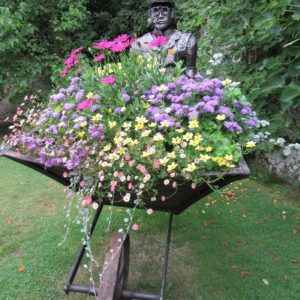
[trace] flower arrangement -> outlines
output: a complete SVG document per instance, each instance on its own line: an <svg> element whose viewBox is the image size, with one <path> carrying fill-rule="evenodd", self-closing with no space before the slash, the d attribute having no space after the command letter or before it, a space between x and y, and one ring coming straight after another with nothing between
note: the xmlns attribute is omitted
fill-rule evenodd
<svg viewBox="0 0 300 300"><path fill-rule="evenodd" d="M64 77L69 76L69 86L58 89L46 103L39 103L31 98L32 107L26 110L21 106L18 110L14 120L10 142L18 151L35 156L48 168L54 166L63 166L66 170L63 175L70 179L73 187L79 188L80 200L83 208L91 207L95 209L99 204L92 199L114 198L117 193L121 201L129 202L135 199L136 205L143 206L143 198L147 197L153 201L173 201L171 196L160 194L156 187L159 182L174 189L174 195L183 181L193 189L204 181L209 183L209 178L204 176L206 171L219 171L225 174L227 170L235 167L243 154L255 149L256 143L250 136L256 133L261 123L236 84L230 80L208 79L197 74L193 80L183 75L180 64L175 68L174 75L170 75L160 64L156 56L143 57L137 54L129 55L127 50L134 41L132 37L124 34L111 41L103 40L95 44L89 50L93 57L93 61L85 56L83 46L73 51L68 59L64 61L65 68L60 75ZM148 47L159 49L165 42L165 37L158 37Z"/></svg>

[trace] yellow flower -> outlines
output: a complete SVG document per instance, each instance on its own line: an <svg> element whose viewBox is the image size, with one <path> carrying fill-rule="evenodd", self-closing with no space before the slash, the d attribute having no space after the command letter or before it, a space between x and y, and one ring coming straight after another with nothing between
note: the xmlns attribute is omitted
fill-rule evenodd
<svg viewBox="0 0 300 300"><path fill-rule="evenodd" d="M226 163L226 167L229 168L234 168L236 166L234 164Z"/></svg>
<svg viewBox="0 0 300 300"><path fill-rule="evenodd" d="M166 157L164 158L159 160L162 165L165 166L169 161L170 160Z"/></svg>
<svg viewBox="0 0 300 300"><path fill-rule="evenodd" d="M184 129L182 128L180 128L176 130L178 133L183 133L184 131Z"/></svg>
<svg viewBox="0 0 300 300"><path fill-rule="evenodd" d="M80 124L80 128L81 127L83 128L87 126L87 122L84 122Z"/></svg>
<svg viewBox="0 0 300 300"><path fill-rule="evenodd" d="M146 103L143 107L145 108L143 109L148 109L150 107L150 103Z"/></svg>
<svg viewBox="0 0 300 300"><path fill-rule="evenodd" d="M87 95L88 100L89 99L92 99L94 95L92 92L89 92Z"/></svg>
<svg viewBox="0 0 300 300"><path fill-rule="evenodd" d="M114 139L115 144L120 144L122 142L123 138L119 136L116 136Z"/></svg>
<svg viewBox="0 0 300 300"><path fill-rule="evenodd" d="M220 114L222 115L218 115L216 118L217 120L222 121L226 119L226 115L224 114Z"/></svg>
<svg viewBox="0 0 300 300"><path fill-rule="evenodd" d="M173 159L177 158L176 157L176 153L173 151L174 152L167 153L167 157Z"/></svg>
<svg viewBox="0 0 300 300"><path fill-rule="evenodd" d="M230 79L225 79L223 82L224 85L227 86L231 84L232 82L232 80Z"/></svg>
<svg viewBox="0 0 300 300"><path fill-rule="evenodd" d="M206 149L202 146L198 146L197 145L196 150L201 151L205 150Z"/></svg>
<svg viewBox="0 0 300 300"><path fill-rule="evenodd" d="M79 117L75 119L74 122L77 123L82 121L83 119L83 117Z"/></svg>
<svg viewBox="0 0 300 300"><path fill-rule="evenodd" d="M112 111L112 108L108 108L110 109L106 110L110 113L112 113L113 109Z"/></svg>
<svg viewBox="0 0 300 300"><path fill-rule="evenodd" d="M124 122L122 126L122 127L126 129L130 129L132 126L131 122Z"/></svg>
<svg viewBox="0 0 300 300"><path fill-rule="evenodd" d="M164 141L164 137L161 133L157 133L153 138L154 141Z"/></svg>
<svg viewBox="0 0 300 300"><path fill-rule="evenodd" d="M135 125L135 130L137 130L135 131L140 130L144 128L144 124L143 123L139 123Z"/></svg>
<svg viewBox="0 0 300 300"><path fill-rule="evenodd" d="M167 170L169 171L167 172L170 172L176 169L178 165L174 162L171 162L173 163L169 165Z"/></svg>
<svg viewBox="0 0 300 300"><path fill-rule="evenodd" d="M205 150L205 151L209 153L213 151L213 148L209 146L210 147L206 147Z"/></svg>
<svg viewBox="0 0 300 300"><path fill-rule="evenodd" d="M202 161L206 162L212 158L208 155L202 155L201 153L200 157L200 161Z"/></svg>
<svg viewBox="0 0 300 300"><path fill-rule="evenodd" d="M233 159L233 155L226 155L225 158L225 160L230 161L234 160Z"/></svg>
<svg viewBox="0 0 300 300"><path fill-rule="evenodd" d="M167 86L164 84L163 84L157 89L161 92L167 90Z"/></svg>
<svg viewBox="0 0 300 300"><path fill-rule="evenodd" d="M136 122L139 123L145 124L149 121L143 116L139 117L136 117Z"/></svg>
<svg viewBox="0 0 300 300"><path fill-rule="evenodd" d="M196 166L193 162L192 164L188 164L186 170L187 172L191 172L190 173L195 171L196 167Z"/></svg>
<svg viewBox="0 0 300 300"><path fill-rule="evenodd" d="M119 155L116 154L116 153L112 153L109 155L109 159L112 160L118 160L119 159Z"/></svg>
<svg viewBox="0 0 300 300"><path fill-rule="evenodd" d="M195 118L193 121L192 119L189 123L189 128L191 129L198 128L199 127L199 123Z"/></svg>
<svg viewBox="0 0 300 300"><path fill-rule="evenodd" d="M157 126L157 123L153 122L149 124L149 127L154 128Z"/></svg>
<svg viewBox="0 0 300 300"><path fill-rule="evenodd" d="M102 149L106 152L110 151L111 147L111 145L109 144L107 145Z"/></svg>
<svg viewBox="0 0 300 300"><path fill-rule="evenodd" d="M112 129L118 124L114 121L109 121L109 128Z"/></svg>
<svg viewBox="0 0 300 300"><path fill-rule="evenodd" d="M189 132L187 133L183 136L184 141L185 140L188 141L192 139L193 138L193 134Z"/></svg>
<svg viewBox="0 0 300 300"><path fill-rule="evenodd" d="M124 148L120 147L117 151L118 154L125 154L126 152Z"/></svg>
<svg viewBox="0 0 300 300"><path fill-rule="evenodd" d="M252 141L249 141L246 145L247 148L252 148L256 146L256 142Z"/></svg>
<svg viewBox="0 0 300 300"><path fill-rule="evenodd" d="M92 121L95 122L101 121L103 118L104 117L100 114L96 114L96 115L92 117Z"/></svg>
<svg viewBox="0 0 300 300"><path fill-rule="evenodd" d="M146 130L142 132L141 136L144 137L148 137L150 135L151 131L152 130Z"/></svg>
<svg viewBox="0 0 300 300"><path fill-rule="evenodd" d="M78 135L80 138L84 137L85 133L84 131L80 131L78 134Z"/></svg>
<svg viewBox="0 0 300 300"><path fill-rule="evenodd" d="M180 137L175 137L177 138L173 138L172 141L173 144L177 145L181 144L182 140L183 141Z"/></svg>
<svg viewBox="0 0 300 300"><path fill-rule="evenodd" d="M201 140L196 139L191 140L189 143L191 146L197 147L195 146L199 145L200 141Z"/></svg>
<svg viewBox="0 0 300 300"><path fill-rule="evenodd" d="M165 120L161 122L160 123L163 128L167 128L169 124L170 123L166 120Z"/></svg>

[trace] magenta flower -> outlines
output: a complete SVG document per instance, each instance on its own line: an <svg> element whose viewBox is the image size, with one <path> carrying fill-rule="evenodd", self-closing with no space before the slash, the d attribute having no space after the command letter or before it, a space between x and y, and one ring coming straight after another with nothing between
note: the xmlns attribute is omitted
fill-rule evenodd
<svg viewBox="0 0 300 300"><path fill-rule="evenodd" d="M98 43L94 44L93 48L95 48L101 50L105 50L110 49L113 43L109 41L105 40L103 40Z"/></svg>
<svg viewBox="0 0 300 300"><path fill-rule="evenodd" d="M116 81L116 77L114 76L106 76L108 77L104 77L101 81L102 84L111 85L113 85Z"/></svg>
<svg viewBox="0 0 300 300"><path fill-rule="evenodd" d="M151 48L164 46L167 42L168 41L167 37L163 36L160 36L150 42L149 47Z"/></svg>
<svg viewBox="0 0 300 300"><path fill-rule="evenodd" d="M86 110L92 106L93 104L93 99L88 99L78 104L77 109L78 110Z"/></svg>
<svg viewBox="0 0 300 300"><path fill-rule="evenodd" d="M111 51L115 53L119 53L124 51L128 46L128 44L126 43L114 43L111 47Z"/></svg>
<svg viewBox="0 0 300 300"><path fill-rule="evenodd" d="M114 39L115 42L118 43L122 43L127 41L130 37L128 34L123 34L119 36Z"/></svg>
<svg viewBox="0 0 300 300"><path fill-rule="evenodd" d="M94 59L95 62L99 62L105 59L107 57L103 54L99 54L101 55L96 56Z"/></svg>

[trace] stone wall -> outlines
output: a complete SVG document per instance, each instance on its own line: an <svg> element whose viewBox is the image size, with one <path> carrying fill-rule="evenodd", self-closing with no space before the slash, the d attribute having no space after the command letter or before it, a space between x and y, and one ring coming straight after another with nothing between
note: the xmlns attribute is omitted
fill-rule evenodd
<svg viewBox="0 0 300 300"><path fill-rule="evenodd" d="M292 151L292 154L286 158L282 153L282 151L276 151L269 154L259 153L257 155L257 159L262 165L268 169L270 173L274 173L283 178L289 181L294 181L300 182L300 153L296 151Z"/></svg>

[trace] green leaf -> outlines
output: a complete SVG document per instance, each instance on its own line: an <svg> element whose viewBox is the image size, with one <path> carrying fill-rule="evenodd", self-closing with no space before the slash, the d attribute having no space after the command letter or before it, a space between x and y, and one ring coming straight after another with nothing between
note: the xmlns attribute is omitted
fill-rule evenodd
<svg viewBox="0 0 300 300"><path fill-rule="evenodd" d="M261 85L261 89L264 93L273 91L275 89L282 88L285 84L285 80L280 76L275 76L277 77L272 77L268 79L262 84Z"/></svg>
<svg viewBox="0 0 300 300"><path fill-rule="evenodd" d="M284 89L284 90L281 96L280 101L285 104L287 104L291 102L294 99L298 97L300 97L300 85L296 84L297 83L293 83Z"/></svg>

